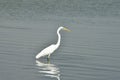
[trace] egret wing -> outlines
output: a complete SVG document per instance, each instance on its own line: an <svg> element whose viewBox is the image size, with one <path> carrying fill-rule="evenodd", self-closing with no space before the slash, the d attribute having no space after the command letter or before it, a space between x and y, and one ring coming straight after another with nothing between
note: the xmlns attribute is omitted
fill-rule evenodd
<svg viewBox="0 0 120 80"><path fill-rule="evenodd" d="M49 46L44 49L39 53L38 54L36 57L36 59L37 59L44 56L48 55L54 52L56 48L55 45L51 45Z"/></svg>

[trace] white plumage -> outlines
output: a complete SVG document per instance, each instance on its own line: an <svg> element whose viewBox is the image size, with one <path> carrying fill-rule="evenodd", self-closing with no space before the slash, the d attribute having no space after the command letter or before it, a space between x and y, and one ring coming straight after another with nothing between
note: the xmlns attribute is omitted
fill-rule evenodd
<svg viewBox="0 0 120 80"><path fill-rule="evenodd" d="M70 31L70 30L64 27L59 27L57 31L58 39L57 43L55 44L53 44L47 47L41 51L41 52L36 55L36 59L40 59L39 58L47 55L49 59L50 57L50 55L60 46L61 36L59 32L61 31L59 30L63 30Z"/></svg>
<svg viewBox="0 0 120 80"><path fill-rule="evenodd" d="M55 45L49 45L51 46L47 47L44 49L39 53L38 54L36 57L36 59L37 59L44 56L48 55L50 58L50 54L54 52L57 48Z"/></svg>

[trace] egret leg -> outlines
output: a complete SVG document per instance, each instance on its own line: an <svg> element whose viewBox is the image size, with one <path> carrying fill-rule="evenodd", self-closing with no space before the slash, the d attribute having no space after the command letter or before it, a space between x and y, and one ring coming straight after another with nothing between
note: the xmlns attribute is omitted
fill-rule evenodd
<svg viewBox="0 0 120 80"><path fill-rule="evenodd" d="M51 61L50 60L50 58L47 58L47 62Z"/></svg>
<svg viewBox="0 0 120 80"><path fill-rule="evenodd" d="M50 58L47 58L47 64L50 64Z"/></svg>
<svg viewBox="0 0 120 80"><path fill-rule="evenodd" d="M50 53L47 57L47 61L50 61Z"/></svg>

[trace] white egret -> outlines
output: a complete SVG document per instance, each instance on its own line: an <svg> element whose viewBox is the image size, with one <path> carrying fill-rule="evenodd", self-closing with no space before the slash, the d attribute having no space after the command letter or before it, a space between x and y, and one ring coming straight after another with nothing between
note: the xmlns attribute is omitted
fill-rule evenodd
<svg viewBox="0 0 120 80"><path fill-rule="evenodd" d="M48 56L48 60L49 59L51 54L60 46L61 36L59 32L60 32L60 30L70 31L70 30L66 28L61 26L61 28L60 26L57 30L58 40L56 44L53 44L49 46L44 49L39 53L36 55L36 59L40 59L39 58L44 56Z"/></svg>

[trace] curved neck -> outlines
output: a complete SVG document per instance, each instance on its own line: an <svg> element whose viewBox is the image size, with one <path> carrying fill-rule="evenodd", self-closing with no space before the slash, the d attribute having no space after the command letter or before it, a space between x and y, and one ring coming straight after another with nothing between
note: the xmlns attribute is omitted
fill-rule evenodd
<svg viewBox="0 0 120 80"><path fill-rule="evenodd" d="M59 46L60 44L61 37L60 33L59 33L61 29L58 29L57 32L58 38L58 42L57 40L56 46Z"/></svg>

